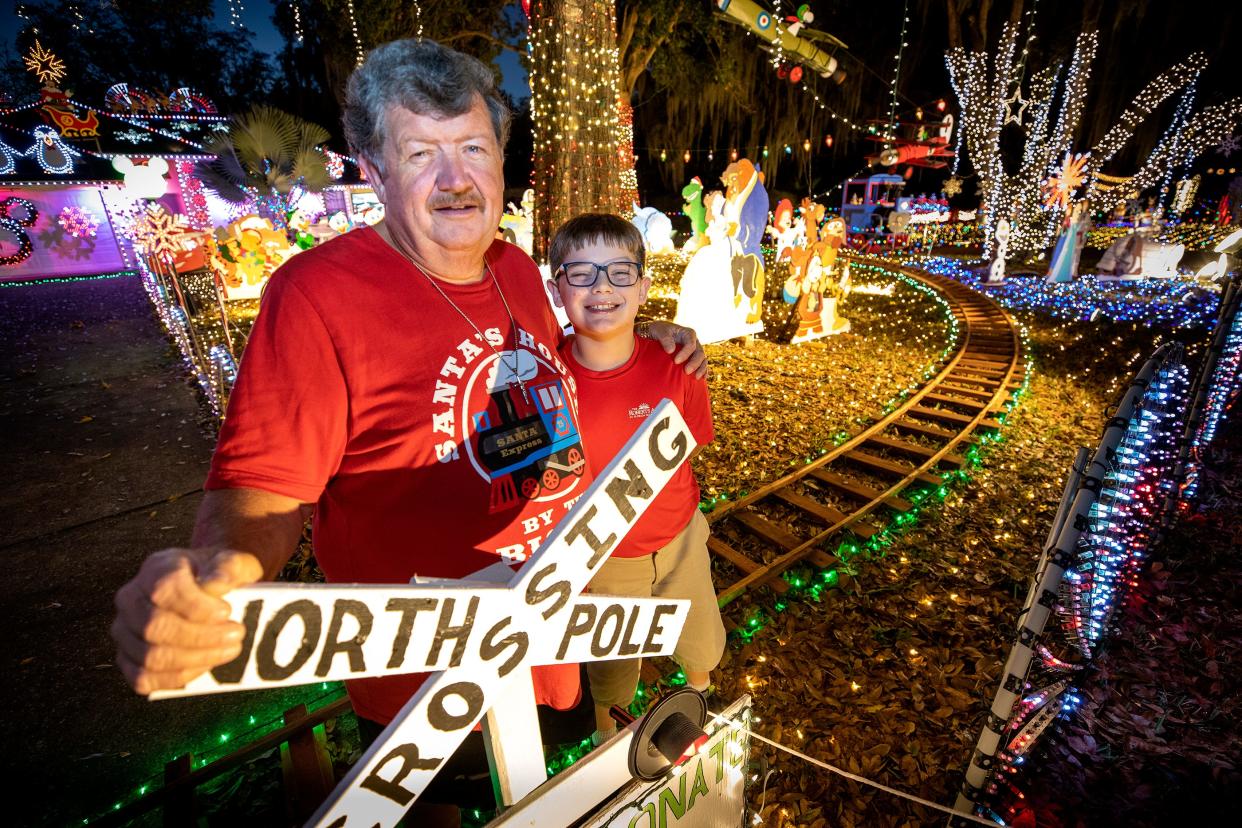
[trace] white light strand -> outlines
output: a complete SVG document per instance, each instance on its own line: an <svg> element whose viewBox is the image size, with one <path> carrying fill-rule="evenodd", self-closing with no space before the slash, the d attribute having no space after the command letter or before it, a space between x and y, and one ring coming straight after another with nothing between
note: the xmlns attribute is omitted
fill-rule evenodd
<svg viewBox="0 0 1242 828"><path fill-rule="evenodd" d="M773 43L775 48L771 51L771 64L774 70L779 71L784 63L783 36L783 13L781 0L776 0L771 20L775 36Z"/></svg>
<svg viewBox="0 0 1242 828"><path fill-rule="evenodd" d="M358 28L353 0L347 0L347 9L350 26L355 44L356 52L356 65L359 66L364 62L365 56Z"/></svg>
<svg viewBox="0 0 1242 828"><path fill-rule="evenodd" d="M845 125L850 129L856 131L862 129L861 125L838 113L828 107L823 101L817 91L811 88L806 79L814 73L804 73L804 79L799 85L802 91L813 96L813 100L815 104L820 110L824 111L833 119L839 121Z"/></svg>
<svg viewBox="0 0 1242 828"><path fill-rule="evenodd" d="M230 27L236 27L243 26L241 19L242 12L244 11L243 0L228 0L228 6L230 22Z"/></svg>
<svg viewBox="0 0 1242 828"><path fill-rule="evenodd" d="M1188 84L1180 100L1172 122L1170 126L1171 135L1170 150L1167 155L1164 173L1159 190L1159 205L1164 208L1175 168L1181 161L1180 153L1183 131L1190 117L1193 100L1196 90L1198 75ZM1160 143L1164 144L1164 137Z"/></svg>
<svg viewBox="0 0 1242 828"><path fill-rule="evenodd" d="M887 133L884 137L886 148L891 147L896 135L896 112L901 62L907 42L907 29L909 21L909 0L905 0L903 8L903 18L898 50L895 59L894 73L890 93L890 103L887 126Z"/></svg>
<svg viewBox="0 0 1242 828"><path fill-rule="evenodd" d="M1017 82L1020 86L1024 80L1029 54L1036 38L1035 28L1038 8L1038 0L1034 0L1031 9L1023 15L1029 17L1027 24L1028 35L1023 47L1019 59L1017 70Z"/></svg>
<svg viewBox="0 0 1242 828"><path fill-rule="evenodd" d="M421 41L424 37L424 33L421 10L421 5L418 0L414 0L413 5L415 13L416 25L416 38Z"/></svg>
<svg viewBox="0 0 1242 828"><path fill-rule="evenodd" d="M304 38L300 10L301 0L290 0L290 4L293 14L293 19L296 42L300 44L304 42Z"/></svg>

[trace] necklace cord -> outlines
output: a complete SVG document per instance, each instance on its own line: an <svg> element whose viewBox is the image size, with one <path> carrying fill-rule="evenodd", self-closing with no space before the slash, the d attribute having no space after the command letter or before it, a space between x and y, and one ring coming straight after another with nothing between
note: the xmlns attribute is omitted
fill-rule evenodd
<svg viewBox="0 0 1242 828"><path fill-rule="evenodd" d="M510 322L514 351L514 363L507 362L501 352L490 342L476 323L454 301L439 283L437 278L426 268L418 264L404 252L398 251L420 272L447 303L473 328L480 339L496 356L502 365L510 370L526 402L530 403L530 396L519 371L520 365L516 352L518 341L518 333L515 318L498 279L484 256L484 267L502 301Z"/></svg>

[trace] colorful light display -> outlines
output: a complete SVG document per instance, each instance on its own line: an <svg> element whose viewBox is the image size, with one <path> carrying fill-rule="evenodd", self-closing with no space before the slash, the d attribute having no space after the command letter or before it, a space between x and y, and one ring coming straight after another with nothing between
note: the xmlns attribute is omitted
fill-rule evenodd
<svg viewBox="0 0 1242 828"><path fill-rule="evenodd" d="M1164 505L1173 488L1175 450L1185 404L1188 376L1179 345L1162 347L1137 374L1092 456L1082 448L1072 467L1064 496L1024 605L1017 617L1017 632L988 716L971 758L955 808L962 813L976 813L1008 825L1024 799L1017 774L1032 750L1059 717L1070 715L1082 703L1075 686L1113 628L1115 612L1135 583L1146 550L1167 515Z"/></svg>
<svg viewBox="0 0 1242 828"><path fill-rule="evenodd" d="M0 266L17 264L29 258L33 251L33 245L26 230L34 225L39 215L35 205L27 199L13 196L0 200L0 231L6 231L13 235L17 248L13 253L0 255ZM14 207L20 214L14 215Z"/></svg>
<svg viewBox="0 0 1242 828"><path fill-rule="evenodd" d="M1069 207L1060 200L1051 212L1041 209L1039 183L1056 168L1054 161L1069 152L1079 128L1098 39L1093 31L1080 34L1067 75L1059 85L1059 68L1050 67L1032 75L1029 94L1030 119L1020 168L1011 176L1002 166L999 135L1007 117L1011 85L1020 94L1020 82L1014 87L1017 28L1007 23L998 48L989 65L989 54L956 48L945 54L951 80L961 106L961 135L981 185L984 256L991 258L994 223L1004 217L1013 223L1010 247L1019 254L1046 249L1060 224L1061 213ZM1202 54L1196 54L1157 77L1142 90L1111 129L1087 154L1091 160L1080 170L1089 183L1084 197L1091 199L1118 179L1104 174L1102 168L1132 136L1135 128L1162 102L1179 89L1186 90L1166 136L1149 157L1143 169L1128 182L1128 187L1139 192L1164 178L1166 186L1175 168L1188 164L1210 144L1229 134L1242 112L1242 99L1232 99L1191 116L1190 107L1195 83L1206 62Z"/></svg>
<svg viewBox="0 0 1242 828"><path fill-rule="evenodd" d="M1166 279L1129 280L1124 282L1104 281L1088 275L1067 283L1048 284L1041 278L1012 276L999 285L985 285L969 263L955 259L936 257L908 262L912 266L957 279L987 294L1006 308L1013 310L1035 310L1057 318L1086 321L1104 319L1114 322L1137 322L1172 329L1211 326L1218 307L1219 297L1189 281Z"/></svg>
<svg viewBox="0 0 1242 828"><path fill-rule="evenodd" d="M58 224L73 238L95 237L99 224L99 219L89 212L76 205L71 205L62 209L57 220Z"/></svg>
<svg viewBox="0 0 1242 828"><path fill-rule="evenodd" d="M1230 284L1223 303L1221 316L1213 333L1196 383L1191 415L1182 450L1183 454L1179 471L1182 487L1179 496L1183 505L1189 505L1198 494L1202 454L1213 441L1221 419L1242 393L1242 314L1238 311L1242 300L1242 290L1236 280Z"/></svg>

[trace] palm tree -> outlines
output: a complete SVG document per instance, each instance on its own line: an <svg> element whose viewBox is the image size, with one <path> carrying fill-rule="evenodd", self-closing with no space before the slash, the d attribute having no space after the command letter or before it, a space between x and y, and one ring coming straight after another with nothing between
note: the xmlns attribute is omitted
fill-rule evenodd
<svg viewBox="0 0 1242 828"><path fill-rule="evenodd" d="M224 200L238 204L257 199L259 211L281 222L304 192L321 190L332 182L325 166L327 159L322 146L329 138L328 132L322 127L270 106L256 105L248 112L237 116L227 133L222 133L210 149L217 158L196 164L195 174L205 185Z"/></svg>

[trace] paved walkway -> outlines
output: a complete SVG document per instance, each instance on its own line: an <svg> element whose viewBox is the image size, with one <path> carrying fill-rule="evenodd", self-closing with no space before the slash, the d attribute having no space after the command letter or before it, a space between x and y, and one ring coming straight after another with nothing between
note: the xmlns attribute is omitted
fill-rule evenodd
<svg viewBox="0 0 1242 828"><path fill-rule="evenodd" d="M7 571L0 581L0 611L10 634L0 675L0 743L4 744L3 775L19 809L12 824L76 824L110 807L177 754L220 747L219 733L276 716L291 702L289 692L150 702L131 693L116 668L109 634L113 596L151 550L187 542L213 443L207 411L182 362L161 330L137 276L111 279L0 288L0 533L0 557Z"/></svg>

